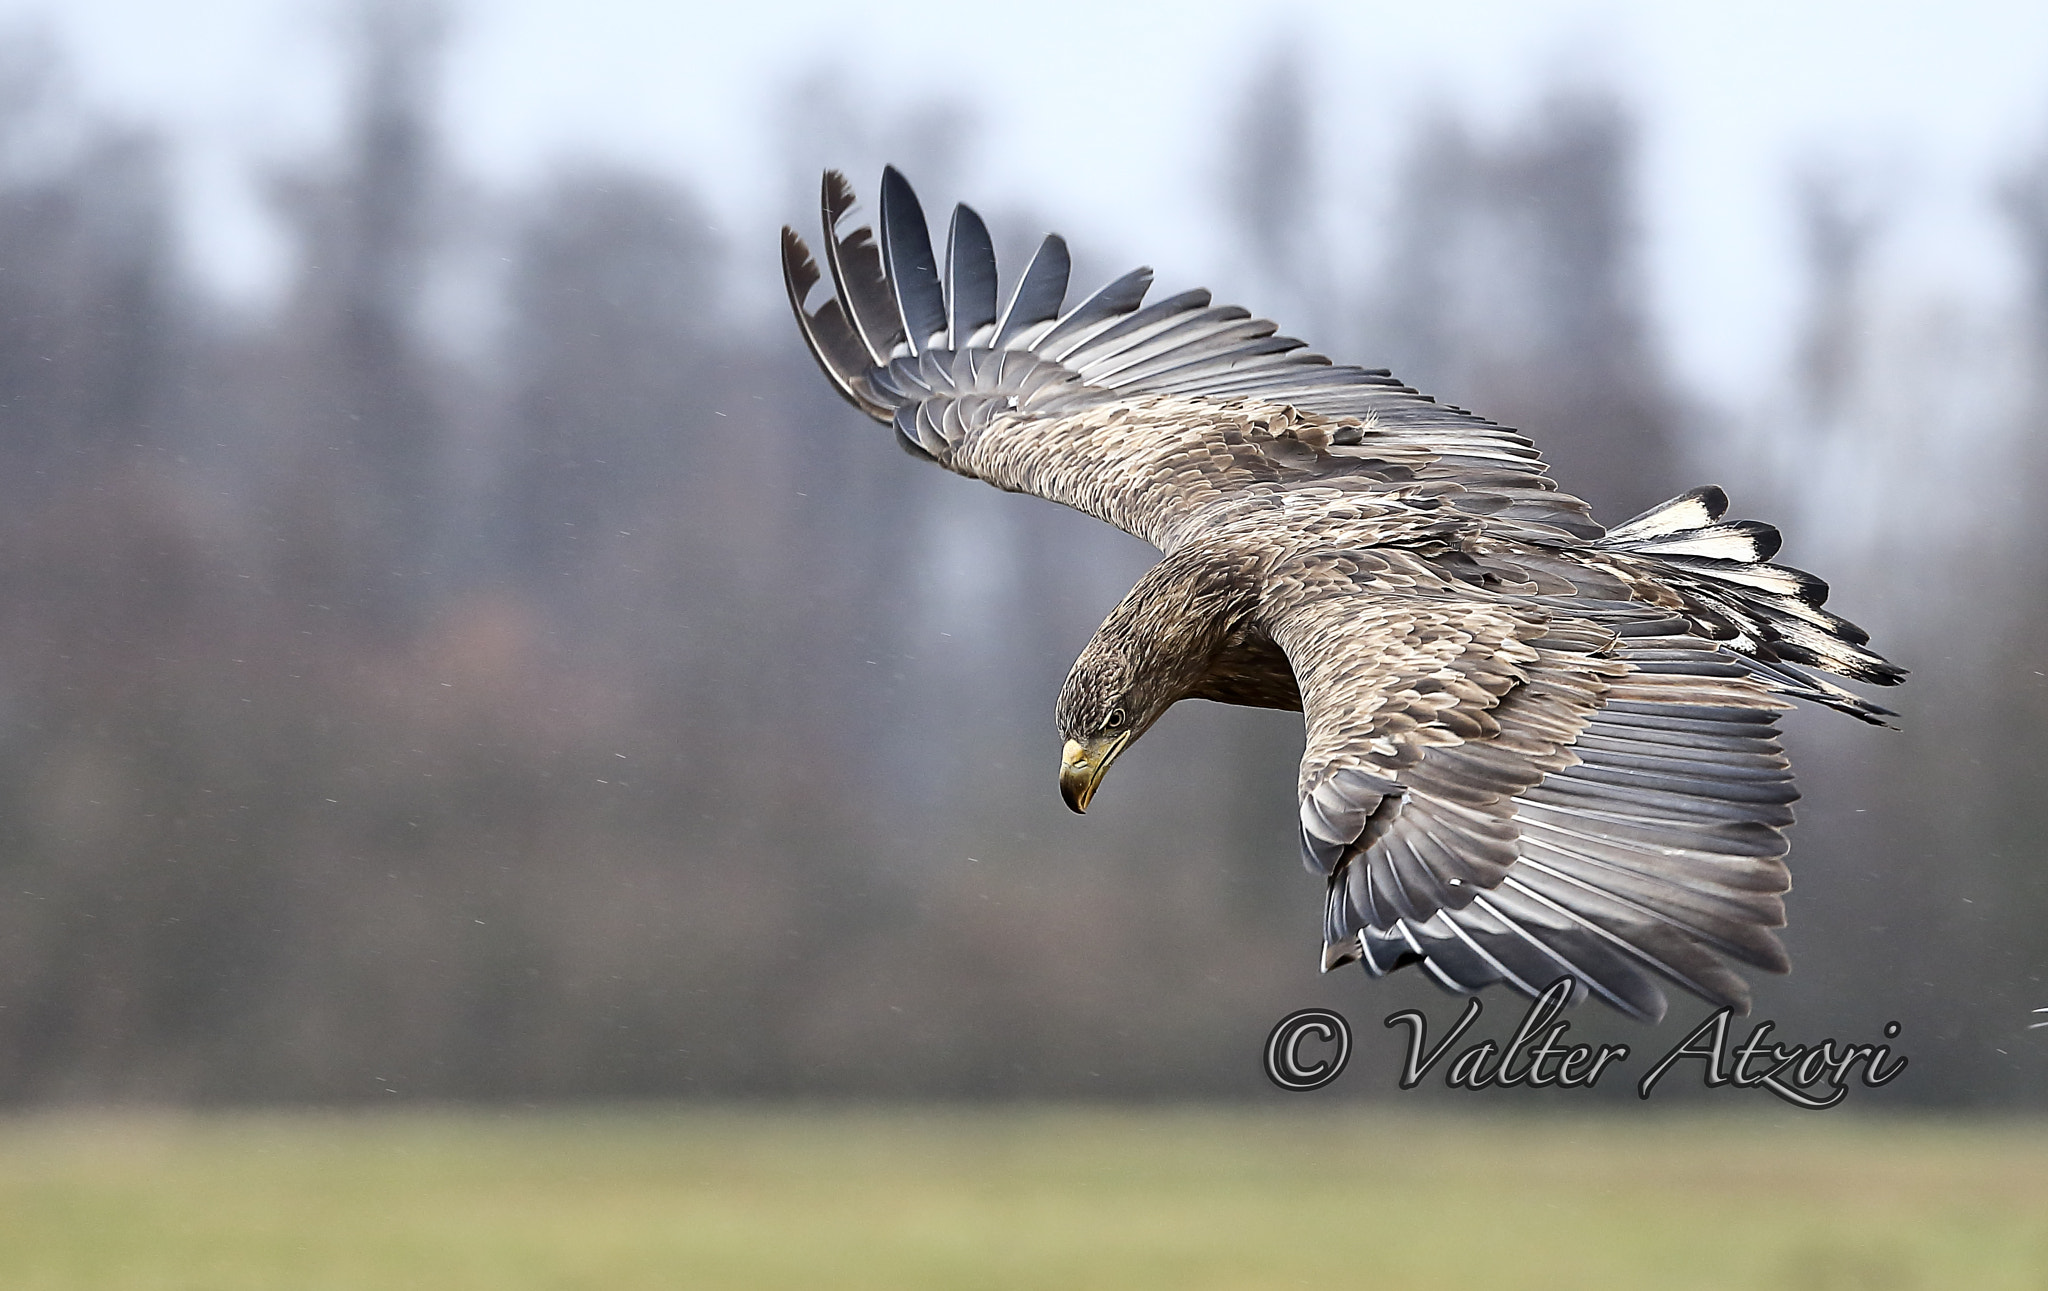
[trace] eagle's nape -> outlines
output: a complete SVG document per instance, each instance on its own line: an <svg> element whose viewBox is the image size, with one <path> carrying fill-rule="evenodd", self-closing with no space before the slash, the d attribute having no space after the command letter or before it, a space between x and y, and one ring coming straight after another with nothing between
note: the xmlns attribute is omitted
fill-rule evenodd
<svg viewBox="0 0 2048 1291"><path fill-rule="evenodd" d="M1747 1008L1748 987L1728 962L1782 973L1786 838L1794 791L1775 716L1801 698L1880 724L1888 711L1808 669L1887 686L1904 677L1854 625L1826 610L1822 580L1772 562L1779 535L1758 521L1727 521L1720 489L1696 489L1609 531L1555 484L1526 437L1403 387L1386 372L1332 364L1265 322L1192 291L1144 307L1151 271L1137 269L1066 309L1067 246L1048 236L1004 304L987 229L969 207L955 208L942 260L910 186L892 167L883 174L880 236L848 224L852 186L828 172L821 193L825 267L785 228L784 274L802 334L836 389L914 453L957 472L1073 506L1154 542L1167 556L1112 613L1077 662L1059 701L1063 796L1080 811L1112 762L1171 704L1189 696L1304 711L1309 730L1300 795L1302 860L1326 880L1324 967L1356 960L1375 976L1412 962L1458 992L1502 982L1533 996L1562 974L1631 1017L1661 1017L1665 980L1712 1001ZM834 294L813 309L808 298L829 272Z"/></svg>

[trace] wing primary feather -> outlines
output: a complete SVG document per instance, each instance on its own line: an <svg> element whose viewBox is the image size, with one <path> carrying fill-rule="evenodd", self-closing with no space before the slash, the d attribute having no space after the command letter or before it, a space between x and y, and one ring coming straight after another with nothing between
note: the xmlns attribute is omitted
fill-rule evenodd
<svg viewBox="0 0 2048 1291"><path fill-rule="evenodd" d="M1451 934L1464 944L1473 954L1492 966L1503 981L1531 996L1540 995L1542 988L1525 980L1484 948L1464 929L1456 918L1445 916L1440 920L1449 930Z"/></svg>
<svg viewBox="0 0 2048 1291"><path fill-rule="evenodd" d="M1444 953L1440 950L1434 954L1422 959L1421 965L1425 972L1443 988L1456 994L1474 994L1478 988L1461 982L1441 960Z"/></svg>
<svg viewBox="0 0 2048 1291"><path fill-rule="evenodd" d="M935 339L947 326L945 298L936 267L929 228L913 188L894 166L884 168L881 192L882 251L900 318L912 350L920 354L931 348Z"/></svg>
<svg viewBox="0 0 2048 1291"><path fill-rule="evenodd" d="M1070 254L1064 240L1057 235L1046 235L1026 268L999 322L990 346L999 350L1015 342L1031 329L1057 318L1066 293L1071 266Z"/></svg>
<svg viewBox="0 0 2048 1291"><path fill-rule="evenodd" d="M836 391L845 399L868 412L870 405L859 396L852 382L853 375L865 367L867 355L863 343L848 322L836 298L828 301L813 315L805 310L805 300L822 275L817 264L799 234L785 225L782 236L782 258L786 290L804 340Z"/></svg>
<svg viewBox="0 0 2048 1291"><path fill-rule="evenodd" d="M1499 898L1480 896L1474 903L1505 925L1509 931L1539 954L1553 962L1568 975L1626 1015L1653 1022L1661 1020L1664 1002L1659 994L1654 1003L1630 1001L1616 992L1596 974L1567 956L1557 945L1532 933L1519 921L1508 913ZM1585 923L1566 912L1561 912L1574 923ZM1519 885L1510 880L1511 890L1519 890Z"/></svg>
<svg viewBox="0 0 2048 1291"><path fill-rule="evenodd" d="M1687 970L1686 966L1672 962L1675 957L1667 951L1687 944L1683 933L1675 933L1677 940L1660 955L1646 943L1655 928L1633 930L1638 938L1632 941L1601 925L1586 913L1571 908L1523 880L1510 879L1506 886L1658 971L1700 997L1716 1004L1726 1004L1746 1016L1750 1006L1748 988L1737 976L1702 956L1704 972ZM1661 1021L1663 999L1660 993L1656 1015L1646 1020Z"/></svg>
<svg viewBox="0 0 2048 1291"><path fill-rule="evenodd" d="M948 234L945 292L947 311L947 348L960 351L974 342L979 331L995 322L997 315L997 268L992 241L983 220L970 206L956 205Z"/></svg>
<svg viewBox="0 0 2048 1291"><path fill-rule="evenodd" d="M1148 267L1139 267L1107 284L1064 315L1033 347L1043 356L1056 361L1094 335L1101 326L1136 309L1151 285L1154 272Z"/></svg>
<svg viewBox="0 0 2048 1291"><path fill-rule="evenodd" d="M1050 333L1040 347L1047 355L1085 372L1110 356L1137 346L1181 324L1187 316L1208 307L1212 294L1205 289L1193 289L1125 314L1109 326L1091 333L1085 340L1053 352L1064 336Z"/></svg>
<svg viewBox="0 0 2048 1291"><path fill-rule="evenodd" d="M1220 308L1193 312L1162 331L1086 361L1081 366L1088 380L1100 384L1117 377L1122 385L1158 373L1175 371L1212 357L1231 346L1270 335L1274 329L1270 322L1249 318L1243 310Z"/></svg>
<svg viewBox="0 0 2048 1291"><path fill-rule="evenodd" d="M826 262L849 322L864 346L873 367L886 367L898 342L903 338L900 318L872 231L863 227L842 238L837 228L855 205L855 193L846 177L837 171L826 171L821 182L820 210Z"/></svg>

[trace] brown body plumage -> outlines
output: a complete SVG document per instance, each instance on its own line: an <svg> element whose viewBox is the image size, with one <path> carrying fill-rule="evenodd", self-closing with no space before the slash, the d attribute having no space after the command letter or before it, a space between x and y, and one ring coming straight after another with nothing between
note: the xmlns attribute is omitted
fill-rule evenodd
<svg viewBox="0 0 2048 1291"><path fill-rule="evenodd" d="M1662 1016L1661 976L1714 1001L1747 1007L1748 988L1725 959L1781 972L1785 837L1794 793L1774 715L1800 697L1876 722L1886 711L1805 670L1809 666L1884 685L1902 678L1854 626L1824 610L1825 583L1772 563L1778 535L1757 522L1724 522L1720 490L1698 489L1610 531L1549 480L1537 451L1519 433L1433 402L1380 371L1336 366L1200 291L1139 308L1151 275L1140 269L1067 310L1065 244L1049 236L1000 310L988 234L970 208L956 207L942 267L909 184L885 171L879 242L868 229L840 230L853 198L843 177L829 172L822 193L826 257L837 295L808 310L821 271L798 235L784 229L784 266L792 304L814 355L843 396L894 429L906 450L962 474L1073 506L1150 541L1165 554L1087 644L1058 699L1063 793L1083 810L1110 764L1171 705L1186 697L1304 711L1308 737L1299 783L1302 860L1326 882L1323 966L1358 960L1375 976L1414 961L1455 991L1502 982L1534 995L1562 975L1634 1017Z"/></svg>

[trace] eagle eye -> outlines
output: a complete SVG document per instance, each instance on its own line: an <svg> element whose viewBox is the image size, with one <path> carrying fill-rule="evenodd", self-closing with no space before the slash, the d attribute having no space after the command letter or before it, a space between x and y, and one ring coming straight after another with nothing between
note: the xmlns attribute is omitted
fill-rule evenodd
<svg viewBox="0 0 2048 1291"><path fill-rule="evenodd" d="M1127 719L1125 710L1121 707L1112 709L1105 722L1104 729L1112 731L1119 729L1124 725Z"/></svg>

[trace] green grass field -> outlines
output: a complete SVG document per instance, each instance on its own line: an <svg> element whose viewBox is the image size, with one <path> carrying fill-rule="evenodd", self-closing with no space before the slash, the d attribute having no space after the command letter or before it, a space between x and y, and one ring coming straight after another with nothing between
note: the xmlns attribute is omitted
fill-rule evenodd
<svg viewBox="0 0 2048 1291"><path fill-rule="evenodd" d="M1492 1291L1610 1288L2048 1288L2048 1126L2038 1122L1865 1119L1820 1115L1668 1120L1452 1116L1329 1103L1312 1110L777 1110L701 1107L582 1112L35 1116L0 1120L0 1289L30 1291L605 1288L1103 1288L1485 1287Z"/></svg>

